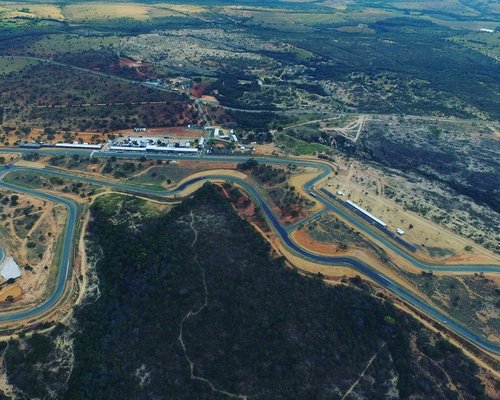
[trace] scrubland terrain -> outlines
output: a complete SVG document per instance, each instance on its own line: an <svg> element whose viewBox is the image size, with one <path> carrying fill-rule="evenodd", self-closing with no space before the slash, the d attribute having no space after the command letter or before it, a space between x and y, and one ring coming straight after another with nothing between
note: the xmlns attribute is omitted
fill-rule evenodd
<svg viewBox="0 0 500 400"><path fill-rule="evenodd" d="M10 310L31 306L43 301L53 290L55 277L58 269L58 254L60 250L60 242L67 213L63 206L57 205L28 196L1 189L0 194L0 216L2 220L2 226L0 230L0 240L5 251L12 256L14 260L21 270L21 277L13 282L2 280L0 284L0 302L2 310Z"/></svg>
<svg viewBox="0 0 500 400"><path fill-rule="evenodd" d="M93 222L89 230L90 254L96 245L103 249L96 268L100 287L100 297L92 304L77 310L74 338L74 359L66 355L73 368L67 385L57 384L68 374L63 369L49 369L54 359L61 356L56 344L67 328L60 326L50 334L10 342L5 351L6 371L9 381L29 396L45 396L50 392L59 398L140 397L142 392L155 397L174 392L177 398L224 398L223 393L246 396L259 393L262 398L278 398L322 396L341 400L348 392L360 398L424 396L431 398L448 398L458 392L465 399L485 397L482 379L488 379L486 374L464 358L460 351L443 338L433 334L386 302L367 296L368 287L328 287L319 280L300 276L269 255L270 248L257 233L235 214L214 188L208 186L167 215L143 217L144 202L120 197L102 198L93 208ZM155 262L142 255L145 249L160 244ZM34 365L41 365L43 373L35 373ZM123 247L123 241L134 243L134 247ZM111 368L117 362L124 366L118 370ZM122 384L109 384L118 378ZM111 359L103 354L115 354ZM108 373L98 373L103 367ZM304 332L304 324L311 328Z"/></svg>
<svg viewBox="0 0 500 400"><path fill-rule="evenodd" d="M471 239L479 245L498 253L500 216L498 211L500 159L500 140L498 122L429 118L385 116L364 116L362 123L352 118L343 117L298 125L278 134L292 139L278 140L293 149L293 140L300 139L304 141L298 148L320 144L328 146L329 150L317 149L330 157L339 167L338 176L331 177L332 189L343 191L351 195L353 201L360 203L377 213L384 221L403 228L415 225L403 211L410 211L463 237ZM413 243L426 246L437 239L429 236L431 228L426 227L427 235L415 237ZM416 232L405 229L411 236Z"/></svg>
<svg viewBox="0 0 500 400"><path fill-rule="evenodd" d="M500 6L492 0L398 1L295 1L241 0L230 4L208 1L189 4L125 2L0 2L0 143L7 147L34 142L105 142L144 126L157 133L166 127L185 131L211 125L234 131L243 144L257 147L256 155L314 156L334 164L334 172L318 185L352 200L386 221L393 232L398 226L405 230L404 239L417 246L415 257L432 262L498 264L500 248L500 124ZM224 182L215 187L206 186L168 214L169 206L106 192L96 185L17 170L6 177L16 184L67 196L81 204L94 202L86 238L91 277L77 277L90 293L74 311L74 320L57 325L51 332L14 338L0 347L0 389L8 398L167 398L360 399L383 398L470 399L499 398L498 382L452 345L446 335L433 333L393 306L396 300L354 275L337 276L327 286L319 276L307 278L296 273L276 254L271 230L259 209L241 189ZM189 175L208 169L237 168L255 183L288 231L306 218L293 237L315 251L331 254L354 254L395 274L453 318L498 343L499 319L498 280L495 275L463 275L417 274L331 213L310 219L320 207L301 187L317 171L248 161L239 163L103 159L25 154L23 162L158 189L172 188ZM41 301L51 288L65 213L64 208L6 191L0 193L0 244L16 257L24 275L13 284L0 283L0 305L5 309ZM21 155L0 152L0 165L10 164ZM274 250L246 222L265 232ZM313 271L329 271L324 264Z"/></svg>
<svg viewBox="0 0 500 400"><path fill-rule="evenodd" d="M450 1L451 5L440 3L444 11L439 12L429 3L351 4L308 2L277 2L271 10L258 4L237 6L128 3L83 3L63 5L30 6L11 4L2 5L4 37L1 54L7 55L32 56L105 72L141 81L158 79L167 83L172 78L185 77L211 80L204 90L204 95L212 96L223 105L239 108L274 110L296 109L322 111L348 111L425 114L498 119L497 79L498 33L478 31L481 29L495 29L495 5L465 6ZM29 28L38 34L29 37L16 35L16 27ZM112 60L117 55L132 59L132 64Z"/></svg>
<svg viewBox="0 0 500 400"><path fill-rule="evenodd" d="M222 169L236 169L237 163L232 163L212 161L170 160L150 160L143 158L136 160L118 159L114 157L106 159L94 157L53 155L39 156L35 154L29 154L24 156L22 164L28 166L35 166L54 170L69 171L75 175L75 179L53 177L49 175L37 174L30 171L13 171L4 179L19 185L50 190L56 190L69 193L73 192L84 197L91 196L101 191L98 185L78 182L78 174L100 180L106 180L126 183L136 186L144 186L159 190L172 189L188 176L204 171Z"/></svg>
<svg viewBox="0 0 500 400"><path fill-rule="evenodd" d="M274 166L262 164L258 164L255 160L250 160L244 163L238 164L237 169L245 172L259 184L275 209L275 213L279 216L282 223L287 225L297 221L317 210L316 203L311 199L305 198L298 189L302 186L298 181L296 187L294 183L300 177L308 172L315 175L318 171L307 171L303 168L299 168L295 166L288 166L286 169L281 166Z"/></svg>
<svg viewBox="0 0 500 400"><path fill-rule="evenodd" d="M402 272L412 290L418 289L460 321L496 340L498 329L498 311L496 305L496 282L490 277L451 278L410 272L388 253L362 236L343 222L330 214L325 214L301 225L292 238L308 249L325 254L345 254L361 258L384 269L389 268L387 273L399 276ZM411 224L404 239L416 244L423 242L416 255L432 262L448 262L495 263L497 259L479 248L470 248L447 231L438 228L401 210L396 212L392 205L386 212L387 200L376 195L382 186L380 179L374 179L375 175L350 165L350 169L328 178L326 187L335 193L332 187L340 188L354 201L392 223L391 219L399 215L407 219L396 223ZM179 161L173 162L114 160L110 158L106 161L81 157L44 156L36 160L37 164L44 164L51 167L80 171L100 179L105 177L135 184L146 185L159 189L172 187L188 175L204 170L231 166L224 163ZM314 201L303 197L301 190L303 183L319 172L311 169L266 165L251 160L231 168L237 168L244 172L262 187L262 192L283 224L287 225L308 216L318 210ZM51 177L25 171L14 171L8 175L7 180L14 183L51 191L58 191L77 198L86 198L99 192L98 187L74 180ZM241 216L268 232L269 228L250 199L238 189L224 183L223 190ZM476 278L485 284L475 284ZM459 290L463 285L467 290ZM449 280L454 284L443 283ZM367 190L371 191L370 198Z"/></svg>
<svg viewBox="0 0 500 400"><path fill-rule="evenodd" d="M13 130L21 126L28 130L34 127L48 127L52 130L80 131L121 129L139 125L150 126L174 126L178 124L191 123L195 124L202 121L196 109L180 94L161 92L140 86L135 86L98 75L94 75L62 66L43 64L27 65L21 70L10 74L0 81L2 105L10 105L4 108L3 115L4 131L9 129Z"/></svg>
<svg viewBox="0 0 500 400"><path fill-rule="evenodd" d="M389 275L402 275L406 281L406 286L418 291L424 296L428 296L435 305L444 309L453 317L488 337L492 340L498 340L500 331L500 314L498 306L498 282L496 276L492 275L466 274L457 277L437 275L425 272L408 271L397 259L393 259L390 254L379 246L365 239L359 232L332 215L325 214L320 217L307 223L293 234L294 239L311 250L323 254L361 256L372 265L383 265ZM452 258L447 254L443 254L443 249L437 246L432 248L434 260L447 257Z"/></svg>

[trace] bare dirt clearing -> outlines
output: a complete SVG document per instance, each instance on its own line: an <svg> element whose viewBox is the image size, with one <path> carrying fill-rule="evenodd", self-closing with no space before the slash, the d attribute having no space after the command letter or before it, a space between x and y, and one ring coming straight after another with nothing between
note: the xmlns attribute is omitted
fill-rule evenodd
<svg viewBox="0 0 500 400"><path fill-rule="evenodd" d="M58 268L58 253L64 224L67 217L67 211L63 206L54 204L32 197L7 191L3 189L0 191L1 201L1 207L4 217L4 223L0 230L0 241L5 250L12 255L15 261L21 268L22 274L13 287L3 281L0 293L1 305L2 309L10 309L24 307L43 301L53 288Z"/></svg>
<svg viewBox="0 0 500 400"><path fill-rule="evenodd" d="M486 226L497 220L498 216L493 212L462 197L446 200L449 195L445 188L438 184L411 176L404 176L392 170L377 168L373 165L355 160L339 157L334 160L339 168L339 172L328 177L325 188L343 200L351 200L385 222L394 233L399 226L404 232L404 239L417 246L419 257L439 261L453 261L455 257L473 260L479 263L494 263L500 260L489 248L484 249L484 244L494 250L494 243L500 243L499 233ZM483 246L472 241L480 235L483 237ZM454 207L453 212L447 212L448 207ZM485 236L483 232L491 232L491 236ZM345 196L337 195L340 190ZM485 218L491 216L490 220Z"/></svg>

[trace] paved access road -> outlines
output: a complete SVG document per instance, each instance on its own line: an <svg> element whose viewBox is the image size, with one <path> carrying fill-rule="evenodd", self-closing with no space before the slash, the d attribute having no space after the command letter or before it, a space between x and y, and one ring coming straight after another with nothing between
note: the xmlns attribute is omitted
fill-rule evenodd
<svg viewBox="0 0 500 400"><path fill-rule="evenodd" d="M13 313L0 313L0 322L7 322L32 318L49 310L56 305L63 294L66 287L67 280L70 275L73 256L72 250L78 215L78 206L71 200L34 190L20 187L1 181L0 186L15 191L38 197L51 202L64 204L68 210L68 216L65 227L64 234L64 239L59 269L57 277L54 292L44 302L32 309ZM0 180L10 170L4 169L0 171Z"/></svg>
<svg viewBox="0 0 500 400"><path fill-rule="evenodd" d="M500 354L500 345L492 342L452 319L416 295L367 264L354 257L328 256L320 255L304 249L291 240L289 231L280 224L257 187L244 179L223 175L207 175L201 178L195 178L185 181L174 190L164 191L84 177L65 172L43 169L11 166L0 171L0 186L56 202L61 202L68 207L69 215L64 234L64 245L55 291L45 302L30 310L0 315L0 321L12 321L34 317L51 309L60 299L71 271L72 249L78 215L77 207L72 201L35 190L17 186L4 181L3 177L11 171L23 171L62 177L113 188L121 191L138 194L161 196L175 196L191 185L203 180L221 180L230 181L244 188L258 204L285 246L294 253L305 259L334 267L340 265L352 268L373 280L431 318L447 326L453 332L474 344L494 354ZM320 169L321 173L304 185L304 192L313 192L326 209L336 213L353 224L373 239L400 255L416 267L425 270L438 270L451 272L477 272L500 273L500 266L495 265L451 266L429 264L417 259L405 251L368 224L362 222L317 191L313 186L333 171L327 163L292 159L261 157L257 159L262 162L277 164L291 164ZM214 160L221 162L244 162L248 157L189 156L185 157L147 154L149 158L167 159ZM101 152L93 154L98 157L139 158L144 154L129 154L106 152ZM75 155L76 154L88 156L90 152L82 151L54 150L44 150L40 153ZM12 152L34 152L31 150L11 149Z"/></svg>

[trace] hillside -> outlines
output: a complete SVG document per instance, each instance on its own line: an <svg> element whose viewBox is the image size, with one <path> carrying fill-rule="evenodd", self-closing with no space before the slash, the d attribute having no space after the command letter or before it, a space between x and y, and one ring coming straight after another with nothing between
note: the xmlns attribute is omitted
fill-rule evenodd
<svg viewBox="0 0 500 400"><path fill-rule="evenodd" d="M67 343L69 328L60 326L48 336L38 335L9 343L5 356L9 380L28 397L50 398L49 391L59 399L223 399L227 398L298 399L409 398L413 396L429 399L456 398L458 391L463 399L486 398L477 367L448 342L424 329L421 325L386 302L368 295L368 286L356 279L348 286L328 287L319 279L303 277L284 265L283 261L272 257L269 246L252 227L238 216L213 186L206 185L191 198L164 215L150 212L143 201L119 196L101 197L92 210L93 219L88 232L91 254L97 254L98 299L77 310L74 331L74 364L67 386L63 383L69 374L61 360L61 337ZM57 358L59 369L52 369Z"/></svg>

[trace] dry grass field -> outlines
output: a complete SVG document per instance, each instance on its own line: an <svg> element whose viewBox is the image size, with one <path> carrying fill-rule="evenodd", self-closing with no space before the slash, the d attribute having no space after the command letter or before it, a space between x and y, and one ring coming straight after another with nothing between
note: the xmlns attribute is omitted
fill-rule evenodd
<svg viewBox="0 0 500 400"><path fill-rule="evenodd" d="M0 4L0 15L4 18L8 19L21 18L37 18L46 19L63 20L66 18L61 11L61 9L58 5L46 4L20 3L6 3L4 4Z"/></svg>
<svg viewBox="0 0 500 400"><path fill-rule="evenodd" d="M194 13L196 13L194 14L206 12L207 8L196 5L185 4L163 3L158 3L160 4L155 4L150 8L164 8L173 10L179 13Z"/></svg>
<svg viewBox="0 0 500 400"><path fill-rule="evenodd" d="M45 19L74 22L85 21L97 21L126 18L141 21L153 18L174 17L181 17L184 15L188 15L204 13L207 8L195 5L185 5L169 3L147 4L143 3L87 2L63 5L51 4L13 3L0 4L0 15L6 19Z"/></svg>
<svg viewBox="0 0 500 400"><path fill-rule="evenodd" d="M73 21L86 20L101 20L121 18L129 18L139 20L144 20L148 19L148 8L146 5L138 3L79 3L77 4L70 4L63 7L62 12L65 17L65 19Z"/></svg>

